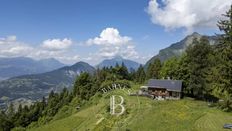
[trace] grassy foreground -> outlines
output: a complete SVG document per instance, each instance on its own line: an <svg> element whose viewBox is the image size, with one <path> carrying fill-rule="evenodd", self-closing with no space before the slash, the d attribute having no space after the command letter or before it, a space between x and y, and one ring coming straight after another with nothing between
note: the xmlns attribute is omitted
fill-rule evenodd
<svg viewBox="0 0 232 131"><path fill-rule="evenodd" d="M80 111L78 111L70 116L59 120L52 121L46 125L41 126L37 128L32 128L28 130L35 131L72 131L79 130L77 131L95 130L100 131L116 130L139 131L165 131L169 130L174 131L190 130L195 131L225 131L227 130L222 128L225 123L232 123L232 113L226 113L219 110L215 108L209 108L205 102L197 101L188 98L176 101L155 101L148 98L143 97L129 96L121 91L114 91L106 95L98 95L93 98L85 107L81 107ZM125 99L125 103L126 111L124 115L118 116L113 116L109 114L109 98L111 94L115 94L122 95Z"/></svg>

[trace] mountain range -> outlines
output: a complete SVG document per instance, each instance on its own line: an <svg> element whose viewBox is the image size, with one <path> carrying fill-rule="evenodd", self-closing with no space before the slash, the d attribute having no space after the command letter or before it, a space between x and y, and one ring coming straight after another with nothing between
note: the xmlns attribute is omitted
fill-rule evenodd
<svg viewBox="0 0 232 131"><path fill-rule="evenodd" d="M23 57L19 57L15 58L7 58L1 59L0 67L4 72L8 73L8 75L0 73L3 77L12 77L5 80L0 81L0 106L8 101L20 101L23 103L27 103L24 101L31 101L40 99L44 96L47 96L52 90L56 92L60 92L65 86L70 90L77 76L82 72L87 72L91 74L95 73L95 68L87 63L83 62L78 62L71 66L65 66L51 71L45 72L46 70L52 70L52 68L56 68L63 65L63 64L54 59L48 59L37 61L29 58ZM119 56L115 57L115 58L102 61L97 67L101 68L106 67L115 66L117 62L120 66L123 62L127 68L136 70L140 64L136 62L130 60L124 59ZM39 73L44 71L45 73Z"/></svg>
<svg viewBox="0 0 232 131"><path fill-rule="evenodd" d="M37 60L39 61L34 60L30 58L24 57L16 57L14 58L0 58L0 80L2 80L17 76L31 74L35 74L42 73L54 70L59 68L65 66L64 64L53 58L47 59Z"/></svg>
<svg viewBox="0 0 232 131"><path fill-rule="evenodd" d="M117 64L122 65L123 62L124 64L130 72L132 70L137 70L140 65L140 64L136 62L131 60L125 59L124 58L120 56L117 56L111 59L108 59L104 60L95 67L102 69L100 68L107 67L112 67L110 66L115 67L116 65Z"/></svg>
<svg viewBox="0 0 232 131"><path fill-rule="evenodd" d="M58 61L54 59L49 59L37 61L33 60L29 58L21 57L16 58L0 58L0 77L13 77L6 80L0 81L0 105L8 100L12 101L13 100L21 99L28 100L35 100L40 99L44 96L47 96L52 90L56 92L61 91L65 86L70 90L76 77L82 72L87 72L92 74L95 72L95 68L87 63L83 62L79 62L71 66L67 66L61 67L64 65ZM162 62L174 56L178 57L185 52L186 48L190 45L195 38L199 40L199 39L204 36L197 33L192 34L187 36L182 40L173 44L166 48L159 51L159 53L153 57L145 64L145 69L148 65L148 64L154 61L154 59L159 58ZM114 67L117 63L120 65L123 63L130 70L128 71L135 70L141 65L139 63L129 60L123 58L119 56L117 56L111 59L107 59L98 64L96 68L110 67L110 66ZM217 36L206 36L209 40L211 45L214 45L218 43ZM47 70L51 70L55 68L59 68L52 71L46 72ZM39 73L40 74L31 74L34 73ZM30 74L28 75L21 75L23 74Z"/></svg>
<svg viewBox="0 0 232 131"><path fill-rule="evenodd" d="M67 66L48 72L39 74L27 75L19 76L11 78L7 80L4 80L0 82L0 91L1 89L0 96L0 104L5 102L6 100L10 100L10 101L22 98L30 100L35 100L40 99L44 96L47 96L52 90L56 92L62 91L61 90L66 86L69 90L71 88L76 77L77 76L82 72L87 72L91 74L95 73L95 68L84 62L79 62L71 66Z"/></svg>

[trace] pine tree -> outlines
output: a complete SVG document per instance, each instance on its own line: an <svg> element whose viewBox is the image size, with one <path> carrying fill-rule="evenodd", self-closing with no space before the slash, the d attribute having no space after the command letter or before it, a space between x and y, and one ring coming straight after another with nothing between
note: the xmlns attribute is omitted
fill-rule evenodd
<svg viewBox="0 0 232 131"><path fill-rule="evenodd" d="M190 72L188 66L190 62L189 58L188 60L187 58L187 54L183 54L178 62L177 69L177 74L176 78L177 80L181 80L183 81L182 85L184 93L185 94L189 96L192 96L191 89L189 85L190 76Z"/></svg>
<svg viewBox="0 0 232 131"><path fill-rule="evenodd" d="M129 73L127 68L124 63L123 61L122 64L119 70L119 73L122 79L124 79L128 80L129 78Z"/></svg>
<svg viewBox="0 0 232 131"><path fill-rule="evenodd" d="M87 73L83 73L79 76L78 76L75 82L73 92L75 95L81 99L89 99L94 92L90 92L90 91L93 86L93 82L91 76Z"/></svg>
<svg viewBox="0 0 232 131"><path fill-rule="evenodd" d="M211 65L210 66L209 56L212 51L208 39L204 37L202 37L199 42L197 39L194 39L193 42L192 46L191 46L186 50L187 54L187 58L189 59L189 63L188 66L190 73L189 85L193 95L196 97L200 98L204 98L204 95L207 94L207 86L206 77Z"/></svg>
<svg viewBox="0 0 232 131"><path fill-rule="evenodd" d="M154 61L153 72L153 76L152 77L157 79L160 78L160 71L162 66L161 63L160 59L155 59Z"/></svg>
<svg viewBox="0 0 232 131"><path fill-rule="evenodd" d="M224 101L221 106L224 110L228 110L226 111L232 110L232 4L231 7L227 13L226 11L226 14L222 15L226 17L226 19L222 20L219 21L218 24L219 29L225 33L221 35L223 37L220 39L220 43L217 50L215 54L217 55L216 57L217 59L218 57L216 66L212 69L212 83L211 85L213 89L213 94Z"/></svg>
<svg viewBox="0 0 232 131"><path fill-rule="evenodd" d="M146 71L146 75L147 74L146 76L148 80L149 79L153 77L153 63L149 63L148 67Z"/></svg>
<svg viewBox="0 0 232 131"><path fill-rule="evenodd" d="M13 124L8 118L6 114L1 110L0 111L0 130L5 131L10 131L11 127L12 129L14 125Z"/></svg>
<svg viewBox="0 0 232 131"><path fill-rule="evenodd" d="M20 104L18 108L18 111L16 112L21 113L23 110L22 105Z"/></svg>
<svg viewBox="0 0 232 131"><path fill-rule="evenodd" d="M145 81L146 77L146 75L144 69L142 65L140 65L136 73L136 82L141 83L143 83Z"/></svg>
<svg viewBox="0 0 232 131"><path fill-rule="evenodd" d="M231 46L232 42L231 44L232 40L232 4L231 7L229 10L230 11L225 12L227 13L222 15L224 16L228 19L221 20L218 22L218 26L221 32L222 31L225 33L221 35L223 36L222 44L223 43L225 43L230 42L227 44L230 44Z"/></svg>
<svg viewBox="0 0 232 131"><path fill-rule="evenodd" d="M8 115L11 120L15 114L15 111L13 103L10 103L10 104L7 111L7 115Z"/></svg>
<svg viewBox="0 0 232 131"><path fill-rule="evenodd" d="M148 67L147 71L146 75L147 73L147 79L153 78L158 79L160 78L160 71L162 66L161 63L160 59L155 59L153 63L150 63Z"/></svg>

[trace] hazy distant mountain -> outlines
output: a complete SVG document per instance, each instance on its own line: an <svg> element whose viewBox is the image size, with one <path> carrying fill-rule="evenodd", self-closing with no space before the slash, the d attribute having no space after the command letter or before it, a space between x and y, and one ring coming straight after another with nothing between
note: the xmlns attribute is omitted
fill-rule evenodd
<svg viewBox="0 0 232 131"><path fill-rule="evenodd" d="M0 103L3 102L3 98L10 98L10 100L18 99L19 98L23 98L32 100L41 99L43 95L44 96L45 96L52 90L59 92L60 91L65 87L70 88L72 85L76 77L77 76L82 72L87 72L93 74L95 70L95 68L86 63L82 62L79 62L71 66L66 66L53 71L48 72L39 74L28 75L20 76L8 79L0 82Z"/></svg>
<svg viewBox="0 0 232 131"><path fill-rule="evenodd" d="M120 56L117 56L111 59L107 59L103 61L97 65L97 68L101 68L100 69L104 67L108 67L112 66L113 67L118 63L120 66L123 62L125 65L128 69L128 70L132 69L137 70L140 65L140 64L134 61L130 60L124 59Z"/></svg>
<svg viewBox="0 0 232 131"><path fill-rule="evenodd" d="M0 58L0 80L2 79L6 79L12 77L29 74L34 74L47 72L65 66L65 65L61 63L57 60L52 58L48 59L44 59L40 60L37 61L30 58L24 57L17 57L13 58Z"/></svg>
<svg viewBox="0 0 232 131"><path fill-rule="evenodd" d="M168 47L159 51L159 53L150 59L145 65L145 67L148 67L149 63L153 62L156 58L158 58L162 61L164 61L172 57L176 56L176 57L180 56L184 51L185 53L186 48L191 44L192 44L193 39L196 38L199 40L203 35L202 35L198 33L194 32L193 34L187 36L182 40L173 44L172 44ZM206 36L210 42L211 45L217 44L218 42L218 40L216 36Z"/></svg>

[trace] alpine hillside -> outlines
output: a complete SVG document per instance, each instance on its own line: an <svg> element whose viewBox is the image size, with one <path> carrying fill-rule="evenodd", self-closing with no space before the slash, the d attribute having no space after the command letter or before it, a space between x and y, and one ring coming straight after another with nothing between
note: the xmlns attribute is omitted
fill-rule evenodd
<svg viewBox="0 0 232 131"><path fill-rule="evenodd" d="M87 72L91 74L93 74L95 70L95 68L88 64L84 62L79 62L71 66L67 66L48 72L39 74L27 75L20 76L11 78L7 80L4 80L0 82L0 91L1 89L0 96L0 102L3 103L7 100L11 100L10 101L21 98L33 100L41 99L43 96L47 96L51 91L57 92L61 91L64 87L69 88L67 89L71 88L75 79L79 74L83 72Z"/></svg>
<svg viewBox="0 0 232 131"><path fill-rule="evenodd" d="M185 51L189 45L191 45L193 40L195 39L199 40L205 35L202 35L196 32L194 32L194 33L185 37L185 38L178 42L172 44L168 47L164 49L160 50L158 54L154 56L149 60L148 61L145 65L145 68L147 68L149 64L150 63L152 63L155 59L159 58L162 62L172 57L178 57L182 55ZM210 43L210 45L213 45L218 44L218 37L216 36L204 36L207 37Z"/></svg>

